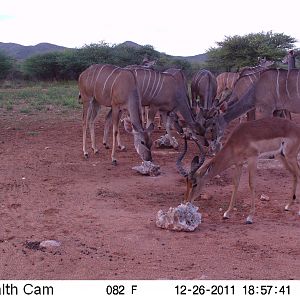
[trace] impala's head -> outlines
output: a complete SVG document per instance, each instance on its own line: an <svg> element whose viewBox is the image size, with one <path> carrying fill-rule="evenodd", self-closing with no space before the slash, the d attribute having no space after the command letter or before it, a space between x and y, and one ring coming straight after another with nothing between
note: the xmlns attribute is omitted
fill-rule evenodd
<svg viewBox="0 0 300 300"><path fill-rule="evenodd" d="M180 154L176 163L177 168L180 174L186 178L186 184L185 201L191 202L196 199L199 195L201 191L203 185L203 181L201 176L198 175L198 169L203 165L205 158L205 154L200 144L197 143L198 146L200 150L200 159L198 155L194 157L191 163L191 167L189 171L186 170L182 165L182 161L187 151L187 140L185 137L185 145L183 153Z"/></svg>
<svg viewBox="0 0 300 300"><path fill-rule="evenodd" d="M152 122L147 129L143 130L137 130L133 124L131 122L129 118L125 118L124 121L124 127L126 131L133 134L134 140L134 145L137 152L139 154L143 161L152 161L151 149L152 143L150 136L151 131L155 128Z"/></svg>

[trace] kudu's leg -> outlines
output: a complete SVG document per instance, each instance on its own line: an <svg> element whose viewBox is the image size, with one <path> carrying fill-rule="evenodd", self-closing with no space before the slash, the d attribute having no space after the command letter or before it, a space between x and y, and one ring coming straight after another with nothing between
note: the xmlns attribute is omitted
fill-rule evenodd
<svg viewBox="0 0 300 300"><path fill-rule="evenodd" d="M174 117L172 117L166 113L165 114L165 119L167 119L163 121L165 125L167 134L170 141L171 146L176 150L177 150L179 145L174 140L171 133L172 126L174 121ZM163 117L163 114L162 115Z"/></svg>
<svg viewBox="0 0 300 300"><path fill-rule="evenodd" d="M230 202L229 206L226 212L224 213L223 218L225 219L229 219L230 215L231 212L235 205L236 201L236 196L238 189L240 181L242 170L242 164L235 166L235 172L233 178L233 182L234 186Z"/></svg>
<svg viewBox="0 0 300 300"><path fill-rule="evenodd" d="M163 119L162 115L163 114L159 112L158 115L158 129L161 129L162 128L162 124L166 124L165 120L161 120Z"/></svg>
<svg viewBox="0 0 300 300"><path fill-rule="evenodd" d="M249 181L249 186L251 194L251 204L250 213L247 218L246 220L246 224L252 224L253 222L253 218L255 211L255 203L256 199L255 190L255 182L257 163L257 159L259 159L255 156L256 157L252 157L248 158L248 163Z"/></svg>
<svg viewBox="0 0 300 300"><path fill-rule="evenodd" d="M117 139L117 143L118 147L121 151L126 150L126 148L123 144L122 146L120 135L120 130L118 129ZM120 109L118 119L119 120L118 124L118 128L119 128L121 120L122 113L122 109L121 111Z"/></svg>
<svg viewBox="0 0 300 300"><path fill-rule="evenodd" d="M112 152L111 154L112 164L115 165L117 164L117 161L115 157L116 147L117 138L119 129L119 125L120 111L118 108L113 108L112 110L112 114L113 132L113 137Z"/></svg>
<svg viewBox="0 0 300 300"><path fill-rule="evenodd" d="M82 123L83 129L83 153L85 158L87 159L88 157L88 152L86 148L86 141L87 129L90 116L91 112L90 102L94 100L92 99L83 99L82 97L83 105L83 119Z"/></svg>
<svg viewBox="0 0 300 300"><path fill-rule="evenodd" d="M107 114L105 118L104 130L103 137L103 144L107 150L108 148L109 150L108 139L109 131L112 125L112 109L110 109L110 110Z"/></svg>
<svg viewBox="0 0 300 300"><path fill-rule="evenodd" d="M154 119L157 112L157 109L152 107L149 107L148 111L148 115L146 127L147 129L152 122L154 125Z"/></svg>
<svg viewBox="0 0 300 300"><path fill-rule="evenodd" d="M96 146L95 135L95 124L96 118L100 110L100 105L95 101L97 100L93 100L90 102L89 109L90 109L88 123L89 121L89 127L91 139L92 147L94 154L97 154L99 150L98 149Z"/></svg>
<svg viewBox="0 0 300 300"><path fill-rule="evenodd" d="M104 129L103 140L103 144L107 150L108 148L109 150L109 146L107 140L108 140L109 132L110 129L112 125L112 109L111 109L106 116L105 120ZM125 150L126 148L125 146L121 144L120 132L118 129L117 142L118 148L121 150ZM120 110L119 121L122 113Z"/></svg>

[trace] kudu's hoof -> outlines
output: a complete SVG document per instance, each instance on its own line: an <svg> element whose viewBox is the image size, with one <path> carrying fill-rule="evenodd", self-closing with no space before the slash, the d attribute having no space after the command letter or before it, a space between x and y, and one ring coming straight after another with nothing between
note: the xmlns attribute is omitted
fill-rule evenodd
<svg viewBox="0 0 300 300"><path fill-rule="evenodd" d="M88 153L84 153L84 158L87 160L89 157Z"/></svg>
<svg viewBox="0 0 300 300"><path fill-rule="evenodd" d="M117 160L112 160L112 165L116 166L117 164Z"/></svg>
<svg viewBox="0 0 300 300"><path fill-rule="evenodd" d="M108 145L105 143L102 144L104 145L105 149L109 149L109 145Z"/></svg>
<svg viewBox="0 0 300 300"><path fill-rule="evenodd" d="M122 151L126 151L126 147L122 145L123 146L118 146L119 150Z"/></svg>

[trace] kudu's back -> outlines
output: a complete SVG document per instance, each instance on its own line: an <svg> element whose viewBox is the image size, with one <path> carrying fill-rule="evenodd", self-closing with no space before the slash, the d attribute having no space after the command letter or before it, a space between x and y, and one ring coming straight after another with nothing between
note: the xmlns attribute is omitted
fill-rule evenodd
<svg viewBox="0 0 300 300"><path fill-rule="evenodd" d="M300 113L300 70L294 69L289 71L282 69L271 69L263 72L260 77L255 86L255 99L256 107L260 107L260 108L268 113L272 112L276 110L286 110L293 113Z"/></svg>
<svg viewBox="0 0 300 300"><path fill-rule="evenodd" d="M105 64L98 64L91 66L81 73L79 80L79 87L80 93L82 98L86 100L93 98L100 104L106 106L112 106L112 104L121 106L127 103L127 98L131 96L136 97L137 91L136 81L133 73L129 70L123 69L119 67L111 65Z"/></svg>

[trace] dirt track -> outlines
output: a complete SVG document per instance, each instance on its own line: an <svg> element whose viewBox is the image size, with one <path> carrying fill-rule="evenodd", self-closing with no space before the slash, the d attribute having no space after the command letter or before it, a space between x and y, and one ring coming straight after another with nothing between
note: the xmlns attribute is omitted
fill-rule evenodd
<svg viewBox="0 0 300 300"><path fill-rule="evenodd" d="M222 214L226 208L231 194L231 169L226 171L208 185L204 191L208 199L199 199L196 203L201 213L203 224L193 233L171 232L155 227L155 217L158 210L177 206L183 198L184 182L176 170L174 163L179 153L173 150L153 150L153 158L162 168L162 175L158 177L143 177L130 169L141 162L133 148L132 137L122 131L127 150L117 154L119 164L115 168L110 161L110 151L100 147L100 154L96 156L91 154L89 160L83 160L81 137L81 111L65 113L54 111L32 115L26 115L0 110L0 279L300 279L300 261L299 218L296 204L290 212L284 212L284 206L290 196L291 176L275 161L261 161L258 173L257 194L268 194L270 201L257 201L257 211L253 225L245 225L244 221L249 210L250 198L245 170L243 175L239 192L237 210L230 220L222 221ZM62 243L60 247L52 249L35 249L27 243L55 239ZM97 127L98 144L102 137L102 118ZM155 130L154 137L158 138L164 131ZM192 145L190 157L195 149Z"/></svg>

